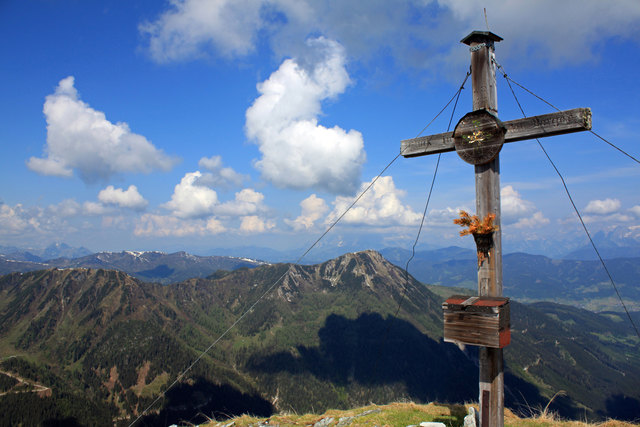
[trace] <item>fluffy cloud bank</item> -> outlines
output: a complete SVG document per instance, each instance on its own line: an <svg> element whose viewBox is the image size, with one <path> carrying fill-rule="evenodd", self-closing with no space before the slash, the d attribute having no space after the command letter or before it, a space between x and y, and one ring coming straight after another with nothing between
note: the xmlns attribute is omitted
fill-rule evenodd
<svg viewBox="0 0 640 427"><path fill-rule="evenodd" d="M491 27L499 30L499 35L508 36L507 43L501 43L501 49L506 48L509 54L514 54L514 61L524 51L529 52L527 57L554 65L562 63L579 63L593 59L597 50L603 46L602 41L608 37L621 38L636 38L640 33L637 23L640 18L640 2L633 0L622 0L616 3L616 8L599 0L571 0L559 2L552 0L539 0L534 2L522 1L506 2L499 0L440 0L439 3L452 12L454 21L467 24L474 29L486 28L482 9L486 8Z"/></svg>
<svg viewBox="0 0 640 427"><path fill-rule="evenodd" d="M10 206L0 202L0 238L7 239L15 238L18 245L24 244L24 238L35 238L39 243L44 237L59 239L67 234L78 231L78 225L83 227L83 224L77 224L78 220L82 221L88 218L84 215L92 216L92 202L86 202L81 204L72 199L65 199L58 203L43 207L36 206L26 207L21 204ZM102 205L94 203L102 207Z"/></svg>
<svg viewBox="0 0 640 427"><path fill-rule="evenodd" d="M277 186L296 189L315 188L336 194L350 194L357 188L361 169L366 157L361 133L354 130L346 131L336 126L328 128L318 124L317 118L321 113L321 101L334 98L345 90L350 81L345 65L344 49L338 43L321 38L309 41L311 51L316 54L307 61L311 63L307 68L292 59L288 59L265 81L257 85L260 95L246 112L246 130L248 137L258 145L263 157L254 164L265 179Z"/></svg>
<svg viewBox="0 0 640 427"><path fill-rule="evenodd" d="M222 203L219 201L217 192L206 185L201 179L204 175L199 171L194 171L186 174L176 186L169 202L165 203L162 207L171 211L172 215L184 219L202 218L214 215L227 216L239 216L256 214L267 209L263 204L264 195L252 189L244 189L234 195L236 199Z"/></svg>
<svg viewBox="0 0 640 427"><path fill-rule="evenodd" d="M7 235L17 235L29 228L38 226L37 222L30 218L28 214L24 211L23 207L19 204L13 207L4 204L0 204L0 228L2 231L0 235L4 236Z"/></svg>
<svg viewBox="0 0 640 427"><path fill-rule="evenodd" d="M223 233L242 234L257 234L267 232L275 228L275 221L263 218L257 215L248 215L238 217L239 221L237 228L230 228L221 220L215 217L205 218L186 219L170 215L144 214L138 220L134 230L135 236L176 237L214 235Z"/></svg>
<svg viewBox="0 0 640 427"><path fill-rule="evenodd" d="M134 228L134 235L138 236L175 237L182 237L196 235L218 234L226 231L226 228L217 220L213 218L206 220L186 220L172 216L151 214L143 214Z"/></svg>
<svg viewBox="0 0 640 427"><path fill-rule="evenodd" d="M392 176L386 176L378 179L369 190L347 214L343 217L342 222L347 224L360 225L383 226L414 225L420 222L421 214L415 212L409 207L402 204L401 199L406 193L396 188ZM351 197L338 196L333 203L334 209L328 216L325 222L332 223L350 206L353 201ZM362 183L360 191L364 191L372 182Z"/></svg>
<svg viewBox="0 0 640 427"><path fill-rule="evenodd" d="M275 227L275 222L258 216L267 211L264 201L264 195L252 189L247 188L235 193L234 199L223 202L219 200L217 192L208 186L206 176L199 171L187 173L175 187L170 200L161 207L170 211L169 215L146 214L140 217L135 229L135 234L142 236L178 236L217 234L225 232L258 233L269 231ZM232 227L234 222L238 222L237 228Z"/></svg>
<svg viewBox="0 0 640 427"><path fill-rule="evenodd" d="M353 57L368 58L381 51L393 57L397 63L431 69L451 60L450 47L467 31L486 28L482 9L487 9L489 25L500 35L509 37L501 45L501 54L513 53L513 61L541 60L550 63L579 63L592 59L603 46L602 40L608 37L637 39L639 32L637 23L640 18L640 3L635 0L618 0L614 8L601 0L540 0L534 1L466 0L352 1L306 0L172 0L169 8L154 21L139 26L143 36L147 38L149 50L153 58L160 62L198 57L212 53L229 57L246 55L255 51L258 39L271 45L272 50L281 55L295 55L303 50L302 42L311 35L322 35L341 42ZM524 49L530 53L526 56L520 55ZM464 53L456 46L459 55Z"/></svg>
<svg viewBox="0 0 640 427"><path fill-rule="evenodd" d="M586 213L598 215L606 215L614 213L620 210L621 206L620 200L608 198L604 200L591 200L587 205L585 209Z"/></svg>
<svg viewBox="0 0 640 427"><path fill-rule="evenodd" d="M140 31L149 37L149 47L152 57L159 62L181 59L187 57L200 56L202 52L212 48L225 56L244 55L253 50L253 44L258 30L263 26L260 11L264 2L252 0L221 0L217 1L201 0L176 0L170 2L172 8L164 13L154 22L148 22L140 25Z"/></svg>
<svg viewBox="0 0 640 427"><path fill-rule="evenodd" d="M44 175L72 177L74 169L83 181L90 183L106 179L117 173L128 172L139 172L148 173L155 169L169 170L176 161L153 146L146 138L131 131L126 123L112 123L106 119L105 114L92 108L80 99L74 84L74 77L70 76L60 81L54 93L46 98L43 110L47 124L47 139L44 158L31 157L26 164L31 170Z"/></svg>
<svg viewBox="0 0 640 427"><path fill-rule="evenodd" d="M590 200L584 210L583 220L588 223L600 223L610 228L616 226L616 224L626 224L635 222L635 218L640 211L639 207L635 206L627 210L623 210L621 200L608 198L603 200Z"/></svg>
<svg viewBox="0 0 640 427"><path fill-rule="evenodd" d="M542 214L531 201L524 199L520 193L513 188L510 184L501 188L501 222L502 226L507 226L519 229L528 229L545 225L551 221ZM460 209L471 213L475 211L475 205L473 208L463 207L436 209L429 212L428 219L428 224L449 227L453 220L459 216Z"/></svg>

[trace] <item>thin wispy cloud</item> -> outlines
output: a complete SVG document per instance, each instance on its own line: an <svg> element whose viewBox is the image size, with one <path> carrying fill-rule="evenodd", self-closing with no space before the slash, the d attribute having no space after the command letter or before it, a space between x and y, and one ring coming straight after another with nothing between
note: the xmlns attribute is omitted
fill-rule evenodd
<svg viewBox="0 0 640 427"><path fill-rule="evenodd" d="M208 172L203 173L198 182L211 187L224 188L229 188L241 185L247 178L247 177L237 172L233 168L223 166L222 156L213 156L211 157L204 157L199 160L198 166Z"/></svg>
<svg viewBox="0 0 640 427"><path fill-rule="evenodd" d="M234 1L184 0L175 2L154 20L142 24L140 28L152 57L161 62L198 58L204 55L221 55L227 57L241 57L254 53L259 41L266 41L278 56L295 56L304 50L304 42L309 36L318 35L340 41L352 58L365 61L382 52L393 57L397 64L424 69L455 63L468 59L462 51L451 47L451 40L460 39L461 32L487 28L483 10L487 10L489 27L507 37L500 55L517 62L523 51L547 65L577 64L595 60L603 47L600 41L607 37L623 37L637 40L640 34L637 23L640 18L640 4L634 0L621 0L613 7L599 0L515 2L467 0L356 1L301 0L295 2L280 0Z"/></svg>

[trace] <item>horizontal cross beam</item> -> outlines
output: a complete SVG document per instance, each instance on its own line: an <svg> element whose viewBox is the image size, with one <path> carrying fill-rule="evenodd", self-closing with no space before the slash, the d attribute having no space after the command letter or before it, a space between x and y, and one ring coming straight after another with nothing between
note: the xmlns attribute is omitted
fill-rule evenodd
<svg viewBox="0 0 640 427"><path fill-rule="evenodd" d="M505 143L577 132L591 129L591 108L577 108L559 112L503 122L506 128L505 137ZM455 151L453 132L447 132L401 141L401 154L405 157L415 157L451 151Z"/></svg>

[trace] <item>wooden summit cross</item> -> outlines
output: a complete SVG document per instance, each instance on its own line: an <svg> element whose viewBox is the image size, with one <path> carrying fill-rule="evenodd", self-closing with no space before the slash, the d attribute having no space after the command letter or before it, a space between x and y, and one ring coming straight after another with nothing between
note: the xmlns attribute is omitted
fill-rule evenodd
<svg viewBox="0 0 640 427"><path fill-rule="evenodd" d="M414 157L456 150L462 159L475 166L476 198L476 214L481 219L490 214L495 214L494 224L499 227L493 234L493 241L486 258L478 260L478 295L482 297L502 297L502 252L500 222L500 200L499 155L503 143L583 131L591 129L591 111L587 108L581 108L509 121L502 123L497 116L497 96L495 72L495 56L494 43L503 39L491 32L473 31L460 42L470 46L473 102L473 111L462 118L453 132L438 134L401 141L401 152L404 157ZM504 385L502 348L479 347L479 402L481 427L502 427L504 423Z"/></svg>

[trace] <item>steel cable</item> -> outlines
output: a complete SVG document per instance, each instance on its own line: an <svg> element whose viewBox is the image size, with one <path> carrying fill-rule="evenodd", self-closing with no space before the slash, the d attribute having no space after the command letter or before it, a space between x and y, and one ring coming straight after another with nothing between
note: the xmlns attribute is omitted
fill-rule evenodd
<svg viewBox="0 0 640 427"><path fill-rule="evenodd" d="M573 199L562 175L538 138L535 139L562 182L565 191L574 210L577 215L582 226L587 236L589 241L605 271L628 318L639 339L640 337L640 333L622 298L613 278L593 240L579 211ZM510 82L513 81L508 78L502 67L498 65L498 67L503 73L508 85L521 112L523 117L527 117L522 106L517 97ZM517 85L559 111L557 108L547 101L539 97L532 92L520 85L516 83Z"/></svg>
<svg viewBox="0 0 640 427"><path fill-rule="evenodd" d="M221 340L245 318L247 314L251 312L263 298L269 294L289 273L292 267L298 264L345 216L373 186L387 169L402 155L402 151L391 160L369 184L354 200L340 216L324 231L294 263L290 264L286 271L247 309L216 339L185 369L174 380L151 404L147 406L129 426L131 427L136 423L171 389ZM460 88L437 115L421 130L417 136L420 136L446 109L455 98L456 104L464 85L471 72L468 72Z"/></svg>

